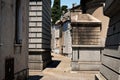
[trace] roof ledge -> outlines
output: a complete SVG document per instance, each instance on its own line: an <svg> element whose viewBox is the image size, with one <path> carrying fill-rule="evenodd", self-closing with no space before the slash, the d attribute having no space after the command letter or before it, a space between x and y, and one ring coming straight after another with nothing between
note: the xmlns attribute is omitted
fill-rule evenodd
<svg viewBox="0 0 120 80"><path fill-rule="evenodd" d="M120 12L120 7L119 9L120 5L120 0L106 0L104 10L104 14L109 17L111 17L115 15L119 10Z"/></svg>

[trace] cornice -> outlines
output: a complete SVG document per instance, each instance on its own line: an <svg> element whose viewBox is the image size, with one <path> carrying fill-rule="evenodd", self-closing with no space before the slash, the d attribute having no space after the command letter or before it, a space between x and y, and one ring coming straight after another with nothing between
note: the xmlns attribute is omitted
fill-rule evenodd
<svg viewBox="0 0 120 80"><path fill-rule="evenodd" d="M86 2L86 9L94 8L99 7L104 5L102 4L106 1L102 0L92 0L88 2Z"/></svg>
<svg viewBox="0 0 120 80"><path fill-rule="evenodd" d="M111 17L118 13L120 10L120 1L118 0L106 0L104 9L104 13L106 16Z"/></svg>

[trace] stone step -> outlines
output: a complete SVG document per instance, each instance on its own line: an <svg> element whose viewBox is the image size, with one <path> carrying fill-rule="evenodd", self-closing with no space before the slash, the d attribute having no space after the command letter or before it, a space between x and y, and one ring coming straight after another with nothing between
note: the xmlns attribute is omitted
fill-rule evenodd
<svg viewBox="0 0 120 80"><path fill-rule="evenodd" d="M103 74L99 73L95 75L95 80L108 80L104 78L105 77L101 75Z"/></svg>

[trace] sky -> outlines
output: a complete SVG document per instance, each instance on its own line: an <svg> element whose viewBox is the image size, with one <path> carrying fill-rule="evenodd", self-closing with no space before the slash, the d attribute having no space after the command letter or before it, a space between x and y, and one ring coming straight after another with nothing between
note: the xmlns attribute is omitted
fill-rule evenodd
<svg viewBox="0 0 120 80"><path fill-rule="evenodd" d="M78 6L80 4L80 0L61 0L61 7L63 5L67 5L69 9L70 8L71 8L73 3L76 3ZM55 0L52 0L52 5L53 3L53 1Z"/></svg>

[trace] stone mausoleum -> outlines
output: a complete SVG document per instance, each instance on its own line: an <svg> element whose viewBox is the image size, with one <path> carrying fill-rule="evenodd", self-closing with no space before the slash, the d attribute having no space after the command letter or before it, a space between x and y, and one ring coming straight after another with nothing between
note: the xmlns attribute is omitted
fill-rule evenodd
<svg viewBox="0 0 120 80"><path fill-rule="evenodd" d="M101 21L100 21L91 15L89 14L79 14L79 13L75 15L73 14L71 18L72 34L72 70L82 70L80 71L85 70L85 71L88 70L90 71L97 70L95 71L99 70L100 65L101 63L101 59L100 57L102 48L101 41Z"/></svg>
<svg viewBox="0 0 120 80"><path fill-rule="evenodd" d="M48 64L51 62L51 0L30 0L29 3L29 66L30 70L43 70L47 65Z"/></svg>
<svg viewBox="0 0 120 80"><path fill-rule="evenodd" d="M100 70L101 60L102 51L105 45L106 36L107 30L109 19L109 18L103 15L103 8L105 1L103 0L81 0L81 4L80 9L81 12L78 13L78 11L73 11L71 14L71 18L72 34L72 52L73 50L72 57L72 70L93 70L98 71Z"/></svg>

